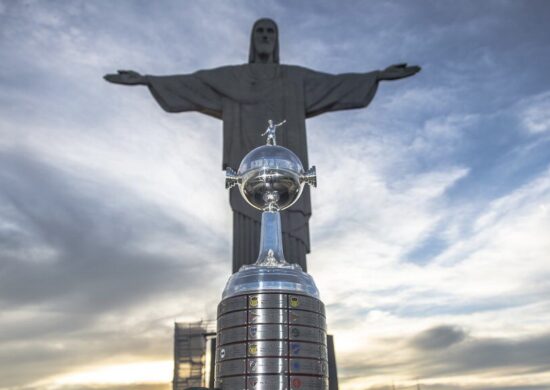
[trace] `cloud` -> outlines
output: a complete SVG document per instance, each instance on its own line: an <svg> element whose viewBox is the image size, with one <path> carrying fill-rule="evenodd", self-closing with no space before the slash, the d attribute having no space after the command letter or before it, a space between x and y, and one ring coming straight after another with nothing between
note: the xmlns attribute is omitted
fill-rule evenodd
<svg viewBox="0 0 550 390"><path fill-rule="evenodd" d="M550 92L545 92L526 99L520 103L520 109L518 115L522 124L527 131L532 134L541 134L550 131Z"/></svg>
<svg viewBox="0 0 550 390"><path fill-rule="evenodd" d="M119 246L120 242L139 241L140 236L154 233L154 228L162 228L165 232L188 236L201 233L200 229L188 227L163 215L158 208L126 204L125 209L116 209L111 202L103 203L112 194L99 194L93 183L79 182L31 158L22 157L23 153L11 154L4 153L2 157L2 196L7 203L10 220L20 222L12 230L12 241L9 245L19 247L19 257L3 264L4 275L19 276L5 279L1 286L3 300L15 299L22 303L28 300L47 299L67 294L77 286L70 275L84 275L92 288L98 286L97 296L112 293L100 285L107 280L124 282L123 274L127 273L132 284L139 285L140 278L146 277L142 282L151 281L160 274L147 272L147 268L154 267L155 263L175 261L169 257L162 259L131 253L131 248ZM18 282L28 278L27 283L41 289L32 293L21 290ZM116 199L119 203L131 199L132 195L119 192ZM34 253L33 242L25 239L28 237L43 241ZM27 248L29 254L37 256L26 258L22 248ZM131 286L118 285L121 291ZM113 300L101 301L108 305L113 304ZM121 219L130 218L126 226ZM39 258L46 253L50 258ZM134 207L141 212L129 211ZM48 275L55 280L46 280ZM137 290L128 295L133 297ZM156 226L149 223L156 220ZM71 292L78 295L78 289ZM34 187L41 192L33 191Z"/></svg>
<svg viewBox="0 0 550 390"><path fill-rule="evenodd" d="M542 380L547 380L547 364L550 354L548 347L550 340L549 334L539 334L526 338L470 338L441 350L430 348L430 352L416 355L414 361L411 361L419 377L432 378L465 375L475 377L482 377L492 371L493 380L487 380L488 384L504 386L520 382L525 375L530 375L533 379L533 385ZM501 377L505 377L509 379L502 380Z"/></svg>
<svg viewBox="0 0 550 390"><path fill-rule="evenodd" d="M424 331L413 339L413 345L417 348L426 350L443 349L460 342L464 340L467 334L461 329L456 327L445 325L441 325Z"/></svg>
<svg viewBox="0 0 550 390"><path fill-rule="evenodd" d="M3 375L3 383L14 385L21 382L15 367L26 368L28 380L55 373L61 365L67 368L88 364L87 356L94 355L96 360L133 355L137 350L141 360L145 356L163 356L169 351L170 325L183 305L196 312L204 311L202 302L193 302L192 293L200 286L213 292L204 297L216 301L215 285L223 282L224 274L215 271L224 249L199 245L214 234L211 229L197 221L187 225L166 214L157 207L121 189L96 180L92 182L72 176L30 156L23 151L1 154L0 182L2 205L2 219L11 223L1 225L3 240L0 249L0 302L4 316L0 320L3 330L0 338L4 344L0 357L3 367L13 367L12 374ZM177 244L180 250L164 250L144 251L139 243L147 243L152 235L158 247ZM154 313L160 299L167 314L144 314ZM154 334L162 335L163 343L150 343ZM149 336L144 338L136 335L146 328ZM79 355L83 349L89 355Z"/></svg>
<svg viewBox="0 0 550 390"><path fill-rule="evenodd" d="M373 385L389 376L411 381L414 377L436 377L436 372L415 365L438 351L458 350L454 365L443 365L442 375L472 376L473 383L482 381L474 366L457 367L472 354L477 353L474 346L493 348L493 337L501 336L494 347L508 349L507 345L530 345L528 340L542 337L548 304L547 255L550 250L544 237L550 234L546 210L549 199L550 172L546 171L526 184L472 212L459 203L445 201L448 186L453 184L452 176L445 175L444 185L432 187L435 181L422 182L420 173L411 174L411 181L420 187L427 185L430 190L414 190L407 186L395 188L401 196L409 191L416 205L402 204L403 212L426 210L413 218L417 230L407 231L403 223L391 224L392 217L387 222L368 225L374 218L360 208L342 218L349 227L342 229L342 235L332 241L329 233L321 243L321 255L315 255L310 268L315 277L328 309L329 328L336 333L336 344L345 363L341 365L341 377L348 388L363 388L365 381ZM416 243L432 235L439 235L446 244L427 261L408 263L410 247L406 243ZM516 365L511 383L522 383L527 365L536 366L535 362L526 363L524 368L517 359L509 365ZM362 173L362 162L370 163L369 159L354 156L358 160L354 168L336 173L346 182L346 172ZM500 379L504 374L500 368L508 363L494 358L496 366L486 368ZM371 212L391 217L391 206L373 207ZM360 199L361 187L353 187L348 191L349 199ZM437 361L446 361L447 356L440 356L426 362L426 367L438 367ZM411 351L404 341L407 337L418 351ZM376 193L370 188L368 202L372 204ZM488 381L486 386L498 388L500 384ZM353 224L354 218L367 221L363 224ZM452 379L441 378L441 388ZM537 380L547 383L541 372ZM391 199L391 191L381 198ZM398 234L388 234L390 227ZM441 327L441 323L457 324ZM350 270L360 278L351 277ZM350 200L342 205L354 204Z"/></svg>
<svg viewBox="0 0 550 390"><path fill-rule="evenodd" d="M548 385L548 374L545 369L549 356L548 343L550 339L546 332L524 338L484 338L468 337L459 327L447 325L430 328L412 337L407 344L397 339L383 339L390 351L387 355L347 355L345 363L339 363L340 372L347 386L353 388L366 376L373 378L381 378L391 375L398 384L397 388L422 383L422 388L445 389L502 389L513 388L524 381L525 376L529 376L533 387ZM372 388L389 388L378 383ZM462 383L456 379L461 377L470 379Z"/></svg>

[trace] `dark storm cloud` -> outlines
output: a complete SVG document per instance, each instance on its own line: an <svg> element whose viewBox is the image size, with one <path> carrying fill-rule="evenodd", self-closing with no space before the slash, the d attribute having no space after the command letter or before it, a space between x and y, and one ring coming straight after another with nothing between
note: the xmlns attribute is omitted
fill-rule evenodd
<svg viewBox="0 0 550 390"><path fill-rule="evenodd" d="M462 341L466 337L466 333L462 329L452 326L442 325L427 330L416 336L413 341L413 345L418 348L427 350L436 349L443 349Z"/></svg>

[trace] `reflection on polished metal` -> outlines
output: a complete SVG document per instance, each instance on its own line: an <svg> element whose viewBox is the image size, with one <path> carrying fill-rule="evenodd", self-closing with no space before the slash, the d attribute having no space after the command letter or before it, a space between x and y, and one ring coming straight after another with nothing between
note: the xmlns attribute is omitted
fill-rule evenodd
<svg viewBox="0 0 550 390"><path fill-rule="evenodd" d="M269 144L252 150L244 157L237 172L230 168L226 170L226 189L239 185L240 191L245 200L253 207L263 211L272 210L284 210L296 202L300 196L305 183L316 186L316 177L315 166L305 171L299 158L289 149L279 146Z"/></svg>
<svg viewBox="0 0 550 390"><path fill-rule="evenodd" d="M259 255L255 265L245 265L229 279L218 307L216 365L216 387L226 390L324 390L328 389L328 360L325 311L323 303L319 299L319 293L311 276L303 272L299 265L287 263L283 254L279 211L289 208L299 198L305 184L316 185L315 167L305 171L299 158L288 149L276 145L275 129L287 121L274 125L270 119L268 130L263 134L268 136L267 145L254 149L242 161L237 172L228 168L226 176L226 188L238 185L242 195L251 206L263 211Z"/></svg>

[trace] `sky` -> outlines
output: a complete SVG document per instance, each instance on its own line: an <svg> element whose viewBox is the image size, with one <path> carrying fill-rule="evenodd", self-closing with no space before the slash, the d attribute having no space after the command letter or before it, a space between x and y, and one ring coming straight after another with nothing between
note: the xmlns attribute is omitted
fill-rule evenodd
<svg viewBox="0 0 550 390"><path fill-rule="evenodd" d="M404 61L424 68L415 78L381 83L373 102L365 109L326 114L307 121L309 161L317 167L319 187L312 191L313 215L310 224L312 247L307 264L327 307L329 331L335 338L340 387L345 390L405 388L416 384L429 390L550 389L550 75L547 65L550 59L550 4L546 1L425 1L249 1L27 1L0 1L0 390L168 390L172 374L172 340L174 321L212 320L231 267L231 215L221 167L221 121L195 113L169 114L161 110L145 87L124 87L106 83L101 77L118 69L132 69L150 75L180 74L247 61L250 28L256 19L269 16L279 23L281 61L331 73L368 72Z"/></svg>

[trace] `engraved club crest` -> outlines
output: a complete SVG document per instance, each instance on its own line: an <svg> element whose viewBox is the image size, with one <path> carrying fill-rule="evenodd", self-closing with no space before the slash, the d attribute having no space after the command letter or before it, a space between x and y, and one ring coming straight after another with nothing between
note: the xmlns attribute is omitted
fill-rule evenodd
<svg viewBox="0 0 550 390"><path fill-rule="evenodd" d="M250 307L257 307L258 305L258 297L256 296L252 296L249 301Z"/></svg>

